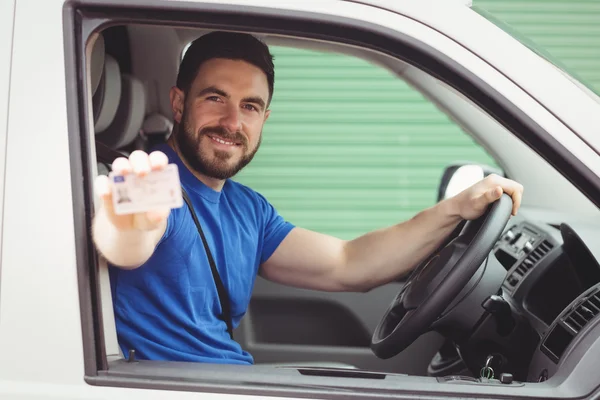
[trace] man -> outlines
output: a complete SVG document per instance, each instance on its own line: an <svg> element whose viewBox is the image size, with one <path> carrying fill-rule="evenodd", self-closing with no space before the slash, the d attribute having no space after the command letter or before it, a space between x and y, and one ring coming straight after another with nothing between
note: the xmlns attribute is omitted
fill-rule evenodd
<svg viewBox="0 0 600 400"><path fill-rule="evenodd" d="M251 161L260 144L263 125L270 115L269 104L273 95L274 67L268 48L250 35L217 32L202 36L189 47L181 64L176 85L169 91L175 128L168 142L149 155L140 151L114 161L113 170L120 174L134 173L140 175L163 168L170 162L178 165L183 188L187 192L206 236L209 252L205 249L188 207L127 215L115 215L112 205L110 182L105 176L98 176L95 189L103 202L94 219L93 234L97 248L111 264L111 282L119 343L124 353L134 348L139 359L251 364L253 360L229 335L220 314L223 310L209 264L208 253L212 255L231 304L233 326L237 326L246 311L257 274L281 284L326 291L366 291L391 281L409 271L437 247L461 220L478 218L504 191L513 197L515 215L520 204L523 188L518 183L496 176L488 177L452 198L421 212L408 221L346 241L293 226L284 220L265 198L248 188L229 179Z"/></svg>

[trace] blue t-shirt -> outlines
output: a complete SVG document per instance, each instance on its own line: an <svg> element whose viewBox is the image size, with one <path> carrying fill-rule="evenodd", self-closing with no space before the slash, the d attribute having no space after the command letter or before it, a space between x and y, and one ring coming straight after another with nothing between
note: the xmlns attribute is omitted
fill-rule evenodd
<svg viewBox="0 0 600 400"><path fill-rule="evenodd" d="M254 358L229 337L225 322L217 317L222 312L217 291L204 247L189 210L184 202L184 207L171 210L165 233L150 259L142 266L133 270L125 270L110 266L110 273L114 310L119 344L124 354L134 348L138 359L222 363L251 364ZM215 191L202 183L188 170L173 150L166 144L157 148L168 156L170 162L178 165L182 185L188 194L201 224L221 278L230 298L233 327L237 327L247 309L260 264L268 259L293 227L281 217L270 203L258 193L241 184L227 180L221 192Z"/></svg>

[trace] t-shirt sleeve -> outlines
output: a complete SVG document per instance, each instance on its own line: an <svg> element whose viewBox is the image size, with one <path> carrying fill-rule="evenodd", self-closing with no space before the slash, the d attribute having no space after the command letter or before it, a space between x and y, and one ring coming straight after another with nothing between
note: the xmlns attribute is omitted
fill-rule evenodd
<svg viewBox="0 0 600 400"><path fill-rule="evenodd" d="M180 210L171 210L168 217L167 221L167 225L165 231L156 246L157 247L167 239L174 234L176 224L177 212Z"/></svg>
<svg viewBox="0 0 600 400"><path fill-rule="evenodd" d="M268 260L283 240L295 226L284 219L271 204L263 196L258 195L260 200L263 222L263 241L262 252L260 260L261 264Z"/></svg>

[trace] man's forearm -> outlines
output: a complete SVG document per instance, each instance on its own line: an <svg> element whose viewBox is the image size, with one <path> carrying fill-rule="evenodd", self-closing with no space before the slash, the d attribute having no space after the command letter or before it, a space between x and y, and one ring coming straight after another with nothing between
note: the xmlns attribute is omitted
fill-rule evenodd
<svg viewBox="0 0 600 400"><path fill-rule="evenodd" d="M351 241L345 244L346 260L343 271L339 271L339 279L343 280L343 285L352 290L365 291L389 282L408 272L439 246L447 236L451 233L462 219L451 200L445 200L432 207L421 212L409 220L391 227L371 232Z"/></svg>
<svg viewBox="0 0 600 400"><path fill-rule="evenodd" d="M166 221L156 229L152 230L136 230L119 231L109 220L103 208L100 209L94 218L92 230L94 242L98 250L110 263L125 269L133 269L139 267L150 258L160 238L165 231Z"/></svg>

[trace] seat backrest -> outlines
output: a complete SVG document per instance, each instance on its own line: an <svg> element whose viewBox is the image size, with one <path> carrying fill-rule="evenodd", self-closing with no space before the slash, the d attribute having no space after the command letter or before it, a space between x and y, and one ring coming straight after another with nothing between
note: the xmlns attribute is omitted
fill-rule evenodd
<svg viewBox="0 0 600 400"><path fill-rule="evenodd" d="M119 66L114 57L104 54L104 45L97 42L92 53L90 60L90 69L93 98L92 98L95 134L97 138L112 125L120 105L122 88L122 79ZM100 299L102 310L102 319L106 354L109 359L123 358L118 342L114 314L109 272L106 259L99 255L98 275L100 290ZM97 174L108 175L112 161L122 154L96 140Z"/></svg>
<svg viewBox="0 0 600 400"><path fill-rule="evenodd" d="M137 138L143 123L145 111L145 93L141 81L129 75L119 76L121 94L115 112L114 118L103 131L96 130L96 156L98 163L98 173L108 175L113 161L118 157L127 155L119 149L130 144ZM106 354L109 359L115 359L124 358L118 343L113 306L113 302L107 263L105 258L99 257L99 280Z"/></svg>

